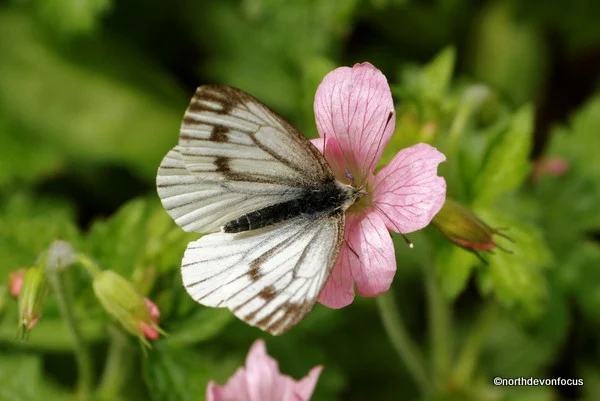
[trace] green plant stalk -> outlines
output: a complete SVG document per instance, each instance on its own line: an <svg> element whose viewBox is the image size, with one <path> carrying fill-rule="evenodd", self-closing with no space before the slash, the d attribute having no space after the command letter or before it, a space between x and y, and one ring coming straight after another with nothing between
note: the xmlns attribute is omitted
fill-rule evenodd
<svg viewBox="0 0 600 401"><path fill-rule="evenodd" d="M126 371L129 367L128 338L117 326L111 325L109 332L110 344L107 358L100 383L97 390L98 397L103 400L113 400L119 395L123 384L127 376Z"/></svg>
<svg viewBox="0 0 600 401"><path fill-rule="evenodd" d="M391 289L376 298L379 313L388 337L400 359L405 365L411 375L418 386L422 394L426 394L430 392L431 388L426 372L422 356L417 346L410 337L406 329L398 309L396 308Z"/></svg>
<svg viewBox="0 0 600 401"><path fill-rule="evenodd" d="M101 270L94 261L93 261L87 256L81 253L77 254L77 260L86 270L93 277L97 276L101 271Z"/></svg>
<svg viewBox="0 0 600 401"><path fill-rule="evenodd" d="M77 324L73 308L73 298L71 293L65 284L61 271L48 271L48 280L55 294L60 311L73 342L74 351L78 368L77 393L78 400L88 400L91 394L93 377L93 371L90 354L84 339Z"/></svg>
<svg viewBox="0 0 600 401"><path fill-rule="evenodd" d="M460 386L468 386L473 378L473 373L481 351L481 348L489 331L492 322L495 318L497 314L497 306L489 302L479 315L476 322L459 354L458 361L454 369L453 377Z"/></svg>
<svg viewBox="0 0 600 401"><path fill-rule="evenodd" d="M435 383L442 387L448 377L450 366L450 351L451 335L450 314L449 307L436 277L435 273L431 267L425 267L424 270L426 290L428 301L428 307L429 327L431 350L431 365Z"/></svg>

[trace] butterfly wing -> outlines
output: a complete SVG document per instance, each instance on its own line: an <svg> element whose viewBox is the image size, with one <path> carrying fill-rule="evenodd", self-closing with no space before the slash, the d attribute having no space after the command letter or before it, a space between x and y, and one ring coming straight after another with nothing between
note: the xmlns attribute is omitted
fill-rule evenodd
<svg viewBox="0 0 600 401"><path fill-rule="evenodd" d="M336 260L343 239L345 216L342 213L313 220L300 217L289 220L277 225L236 234L218 233L207 235L189 244L182 262L182 277L186 289L193 299L206 306L229 308L237 317L274 335L283 333L303 319L314 305Z"/></svg>
<svg viewBox="0 0 600 401"><path fill-rule="evenodd" d="M321 154L301 133L259 101L241 90L225 86L201 86L197 90L186 110L180 131L180 139L178 145L168 153L161 163L157 177L158 194L166 210L184 230L205 233L215 232L226 223L249 212L297 198L303 188L318 188L321 183L334 177L331 169Z"/></svg>

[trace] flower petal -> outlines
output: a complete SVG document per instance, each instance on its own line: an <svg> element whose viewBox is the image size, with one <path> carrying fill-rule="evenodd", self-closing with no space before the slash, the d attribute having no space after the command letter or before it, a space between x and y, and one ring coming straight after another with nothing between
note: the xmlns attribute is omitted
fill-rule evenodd
<svg viewBox="0 0 600 401"><path fill-rule="evenodd" d="M446 183L444 178L437 176L437 168L439 163L446 160L445 156L432 146L422 143L402 150L375 176L374 189L374 203L380 215L389 229L401 233L409 233L423 228L428 225L445 202L446 190Z"/></svg>
<svg viewBox="0 0 600 401"><path fill-rule="evenodd" d="M356 290L359 295L370 297L379 295L389 289L396 270L395 254L392 240L382 218L375 211L369 211L364 214L351 214L347 216L345 231L345 240L333 270L319 298L319 302L331 308L339 308L349 305L354 300L354 283L356 283Z"/></svg>
<svg viewBox="0 0 600 401"><path fill-rule="evenodd" d="M358 257L352 253L352 274L356 283L356 291L360 296L374 297L388 290L393 280L396 270L395 252L392 240L383 220L377 213L370 211L363 215L349 215L347 222L347 241Z"/></svg>
<svg viewBox="0 0 600 401"><path fill-rule="evenodd" d="M350 258L355 257L352 252L348 247L345 241L341 248L335 265L323 289L318 298L318 302L332 309L338 309L351 304L354 299L354 280L350 266ZM346 230L349 228L346 222Z"/></svg>
<svg viewBox="0 0 600 401"><path fill-rule="evenodd" d="M345 136L348 140L352 154L344 154L347 168L351 170L357 180L362 181L367 172L373 172L394 129L395 119L393 104L390 88L384 75L376 68L367 62L350 67L340 67L326 75L316 92L314 106L315 116L320 137L335 138L340 144Z"/></svg>
<svg viewBox="0 0 600 401"><path fill-rule="evenodd" d="M282 382L282 376L279 371L278 363L266 353L266 347L264 341L260 339L254 342L247 356L246 363L249 399L252 401L275 401L281 399L281 395L285 389Z"/></svg>
<svg viewBox="0 0 600 401"><path fill-rule="evenodd" d="M332 170L336 179L342 182L351 183L348 176L347 177L346 165L343 152L339 143L334 138L328 137L325 153L323 151L324 138L310 139L311 142L324 156Z"/></svg>
<svg viewBox="0 0 600 401"><path fill-rule="evenodd" d="M324 366L317 366L309 371L308 375L295 384L295 392L301 401L308 401L311 397L322 370Z"/></svg>
<svg viewBox="0 0 600 401"><path fill-rule="evenodd" d="M236 372L227 382L223 387L219 386L213 381L209 382L206 393L206 401L252 401L248 392L248 384L246 378L246 372L244 368L239 368Z"/></svg>

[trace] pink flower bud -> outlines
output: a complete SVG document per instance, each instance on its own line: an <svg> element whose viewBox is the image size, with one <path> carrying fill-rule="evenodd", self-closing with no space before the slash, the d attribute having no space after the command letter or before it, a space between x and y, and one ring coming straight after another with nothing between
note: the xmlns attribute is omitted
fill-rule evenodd
<svg viewBox="0 0 600 401"><path fill-rule="evenodd" d="M563 176L568 172L570 167L568 161L564 159L560 158L541 158L533 162L533 167L532 176L533 180L537 182L541 180L544 176L557 177Z"/></svg>
<svg viewBox="0 0 600 401"><path fill-rule="evenodd" d="M510 240L507 236L499 232L500 231L489 226L468 209L457 202L448 198L440 211L434 218L432 222L447 239L464 248L475 252L480 251L489 251L497 247L500 248L494 239L494 235L499 235Z"/></svg>
<svg viewBox="0 0 600 401"><path fill-rule="evenodd" d="M26 271L26 269L19 269L21 270L14 271L9 273L9 285L10 293L14 298L18 298L21 291L22 286Z"/></svg>
<svg viewBox="0 0 600 401"><path fill-rule="evenodd" d="M143 298L149 310L151 319L154 324L152 327L145 322L141 321L139 323L143 333L144 337L148 339L153 341L158 339L160 334L159 331L154 327L158 327L158 320L160 316L160 312L157 306L148 298Z"/></svg>
<svg viewBox="0 0 600 401"><path fill-rule="evenodd" d="M158 318L160 313L156 305L139 293L131 282L114 272L109 270L105 270L100 272L94 277L93 288L97 298L106 311L122 325L122 327L132 334L139 337L145 345L149 345L145 339L156 340L162 331L158 325Z"/></svg>

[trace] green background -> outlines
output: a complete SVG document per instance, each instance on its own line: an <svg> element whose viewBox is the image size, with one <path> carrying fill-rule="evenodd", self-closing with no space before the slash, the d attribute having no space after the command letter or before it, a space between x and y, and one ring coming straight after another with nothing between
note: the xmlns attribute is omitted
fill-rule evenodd
<svg viewBox="0 0 600 401"><path fill-rule="evenodd" d="M75 318L92 355L94 378L91 400L203 400L209 379L223 384L242 363L253 340L263 337L283 372L299 379L318 363L325 366L312 400L433 400L595 401L600 399L600 163L600 3L595 0L298 0L198 1L16 0L0 2L0 401L86 399L77 389L78 372L72 342L53 294L49 294L42 317L25 342L17 338L17 302L7 295L8 272L31 266L55 239L66 239L105 269L112 269L133 282L141 293L154 300L162 312L160 324L168 333L146 351L112 321L93 296L90 276L77 264L62 273L73 295ZM197 236L184 234L164 212L155 193L154 180L161 158L176 143L182 115L196 86L209 83L234 85L256 96L312 138L317 134L312 110L315 90L325 74L334 68L368 60L383 71L391 85L398 116L395 132L381 163L389 161L399 149L421 141L436 145L449 159L440 169L448 183L448 194L470 208L491 227L503 227L515 243L495 237L509 251L482 255L487 263L449 242L433 226L409 236L416 248L408 250L401 237L394 236L398 268L392 291L380 300L360 298L340 311L318 305L304 321L284 336L272 337L240 322L229 311L205 308L191 301L180 284L179 263L187 242ZM584 378L584 387L494 387L491 381L495 377ZM570 165L565 175L533 177L534 160L559 157ZM389 341L380 314L402 318L392 323L410 337L398 343L398 332Z"/></svg>

